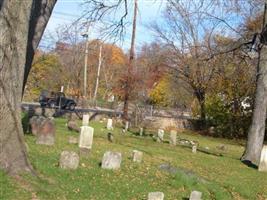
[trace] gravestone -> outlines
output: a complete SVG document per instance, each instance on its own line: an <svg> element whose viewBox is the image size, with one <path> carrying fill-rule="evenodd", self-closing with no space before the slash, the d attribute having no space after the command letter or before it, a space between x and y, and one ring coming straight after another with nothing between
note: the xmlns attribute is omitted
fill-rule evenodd
<svg viewBox="0 0 267 200"><path fill-rule="evenodd" d="M63 151L60 156L60 168L67 169L77 169L79 165L79 158L78 154L72 151Z"/></svg>
<svg viewBox="0 0 267 200"><path fill-rule="evenodd" d="M139 133L140 136L143 136L143 128L140 128Z"/></svg>
<svg viewBox="0 0 267 200"><path fill-rule="evenodd" d="M142 162L143 152L137 150L133 150L133 162L136 162L141 163Z"/></svg>
<svg viewBox="0 0 267 200"><path fill-rule="evenodd" d="M158 133L157 142L163 142L164 138L164 130L162 129L158 129Z"/></svg>
<svg viewBox="0 0 267 200"><path fill-rule="evenodd" d="M190 196L189 200L201 200L202 194L201 192L197 191L192 191L190 195Z"/></svg>
<svg viewBox="0 0 267 200"><path fill-rule="evenodd" d="M148 200L164 200L164 193L162 192L150 192L148 195Z"/></svg>
<svg viewBox="0 0 267 200"><path fill-rule="evenodd" d="M43 121L42 121L40 126L38 130L36 144L51 145L53 145L55 141L55 126L54 121L48 118Z"/></svg>
<svg viewBox="0 0 267 200"><path fill-rule="evenodd" d="M113 130L112 121L112 119L110 117L107 121L107 129L109 130Z"/></svg>
<svg viewBox="0 0 267 200"><path fill-rule="evenodd" d="M193 145L192 148L192 153L196 153L197 151L197 145Z"/></svg>
<svg viewBox="0 0 267 200"><path fill-rule="evenodd" d="M89 124L89 118L90 118L89 114L85 114L84 116L83 114L82 126L88 126Z"/></svg>
<svg viewBox="0 0 267 200"><path fill-rule="evenodd" d="M78 144L78 138L73 136L69 136L68 140L69 144Z"/></svg>
<svg viewBox="0 0 267 200"><path fill-rule="evenodd" d="M79 148L84 149L90 150L92 148L93 138L94 128L87 126L83 126L82 125L81 130L79 141Z"/></svg>
<svg viewBox="0 0 267 200"><path fill-rule="evenodd" d="M41 126L42 122L46 120L46 118L42 116L34 116L30 119L29 123L30 122L31 129L31 133L36 136L38 134L39 130L39 129Z"/></svg>
<svg viewBox="0 0 267 200"><path fill-rule="evenodd" d="M106 151L102 159L101 167L104 169L115 169L113 170L119 169L121 164L122 158L122 157L121 153L117 152Z"/></svg>
<svg viewBox="0 0 267 200"><path fill-rule="evenodd" d="M171 130L170 135L170 145L174 145L175 146L176 145L177 137L177 131L173 130Z"/></svg>
<svg viewBox="0 0 267 200"><path fill-rule="evenodd" d="M258 169L260 171L262 171L267 172L267 145L264 145L261 152L260 163Z"/></svg>
<svg viewBox="0 0 267 200"><path fill-rule="evenodd" d="M125 124L125 132L127 132L129 128L129 121L126 121Z"/></svg>

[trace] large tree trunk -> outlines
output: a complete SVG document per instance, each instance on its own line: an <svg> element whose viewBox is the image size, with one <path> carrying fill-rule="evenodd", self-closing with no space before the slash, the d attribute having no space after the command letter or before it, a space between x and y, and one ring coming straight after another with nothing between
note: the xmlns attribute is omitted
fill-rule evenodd
<svg viewBox="0 0 267 200"><path fill-rule="evenodd" d="M261 49L259 55L258 70L256 90L252 122L248 135L248 138L245 152L241 159L243 161L250 162L255 165L259 165L260 156L264 140L265 130L266 113L267 103L267 45L264 44ZM265 0L265 4L264 19L263 27L265 28L267 24L267 11L266 13L267 0Z"/></svg>
<svg viewBox="0 0 267 200"><path fill-rule="evenodd" d="M136 27L137 11L138 7L137 0L135 0L134 3L134 11L133 22L132 31L131 44L130 51L128 68L126 76L126 84L124 94L124 100L123 115L123 119L127 121L128 121L128 109L131 89L133 88L133 80L134 80L132 76L134 75L133 72L133 63L135 55L135 45L136 31Z"/></svg>
<svg viewBox="0 0 267 200"><path fill-rule="evenodd" d="M0 128L0 144L1 148L0 157L0 167L10 173L16 173L20 171L31 171L31 166L27 158L21 123L20 103L22 95L22 87L26 54L29 25L30 13L32 5L32 1L27 1L7 0L3 2L0 15L1 37L1 42L0 57L2 62L0 70Z"/></svg>
<svg viewBox="0 0 267 200"><path fill-rule="evenodd" d="M27 157L21 122L21 111L20 107L22 96L22 91L24 80L28 76L34 51L28 52L29 46L29 42L36 49L42 35L44 29L47 22L40 25L38 30L35 28L38 27L38 22L48 20L43 18L47 13L45 9L47 5L52 5L51 2L57 2L53 0L42 0L38 1L32 0L23 1L11 0L1 1L0 20L0 31L1 35L0 52L0 58L1 62L0 67L0 145L0 167L10 174L14 174L25 171L33 171ZM26 62L26 57L29 58L31 54L31 60ZM39 38L38 41L33 38ZM32 41L28 41L31 37Z"/></svg>

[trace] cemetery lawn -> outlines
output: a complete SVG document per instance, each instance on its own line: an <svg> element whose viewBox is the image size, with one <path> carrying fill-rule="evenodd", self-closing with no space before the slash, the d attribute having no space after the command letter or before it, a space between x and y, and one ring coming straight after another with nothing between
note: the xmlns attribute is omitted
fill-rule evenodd
<svg viewBox="0 0 267 200"><path fill-rule="evenodd" d="M251 200L263 200L267 199L267 173L260 172L241 163L239 159L244 149L243 142L201 136L189 131L182 132L178 132L178 137L180 138L198 141L202 152L198 151L195 155L191 152L191 148L180 145L173 147L167 143L156 143L151 136L142 137L138 136L133 132L121 133L121 128L116 127L113 132L115 136L115 143L109 143L106 136L108 131L104 128L107 123L94 122L90 122L91 126L95 128L93 148L88 158L81 158L78 170L63 170L58 167L59 154L64 150L70 150L78 152L78 145L68 144L68 136L78 136L78 133L68 131L65 125L66 119L59 118L55 120L57 125L56 138L56 142L54 146L44 146L35 144L35 137L29 134L26 135L26 141L28 149L29 158L33 166L37 173L37 176L32 176L24 173L20 178L10 178L0 171L0 199L25 200L31 199L36 200L52 200L56 199L65 200L65 199L72 200L114 200L138 200L147 199L148 192L160 191L165 194L165 200L188 199L191 191L196 190L203 192L202 200L214 199L223 200L233 199L240 200L244 199ZM121 152L123 157L122 162L121 169L116 171L105 170L101 169L100 164L103 154L108 150ZM139 150L144 152L142 163L133 163L131 160L131 154L134 149ZM226 150L221 150L216 147L222 144L226 145ZM168 140L168 133L165 133L164 139ZM159 168L161 164L163 169ZM208 151L205 147L209 147Z"/></svg>

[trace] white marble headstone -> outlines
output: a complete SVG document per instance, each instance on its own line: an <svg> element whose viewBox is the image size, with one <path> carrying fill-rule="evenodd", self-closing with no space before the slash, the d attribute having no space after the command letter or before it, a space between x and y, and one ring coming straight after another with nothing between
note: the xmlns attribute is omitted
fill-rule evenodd
<svg viewBox="0 0 267 200"><path fill-rule="evenodd" d="M83 126L88 126L89 124L89 120L90 116L87 114L83 115L82 127Z"/></svg>
<svg viewBox="0 0 267 200"><path fill-rule="evenodd" d="M201 200L202 194L201 192L197 191L192 191L190 195L190 196L189 200Z"/></svg>
<svg viewBox="0 0 267 200"><path fill-rule="evenodd" d="M264 145L262 149L261 154L260 161L258 169L259 171L263 171L267 172L267 145Z"/></svg>
<svg viewBox="0 0 267 200"><path fill-rule="evenodd" d="M113 130L112 121L112 119L110 117L107 121L107 129L109 130Z"/></svg>
<svg viewBox="0 0 267 200"><path fill-rule="evenodd" d="M128 131L129 127L129 121L126 121L125 124L125 131Z"/></svg>
<svg viewBox="0 0 267 200"><path fill-rule="evenodd" d="M164 200L164 193L160 192L150 192L148 195L148 200Z"/></svg>
<svg viewBox="0 0 267 200"><path fill-rule="evenodd" d="M82 125L81 130L79 141L79 148L91 149L92 148L93 138L94 128L87 126L83 126Z"/></svg>
<svg viewBox="0 0 267 200"><path fill-rule="evenodd" d="M176 145L177 137L177 131L175 130L171 130L170 135L170 144L175 146Z"/></svg>
<svg viewBox="0 0 267 200"><path fill-rule="evenodd" d="M143 152L137 150L133 150L133 162L136 162L141 163L142 162Z"/></svg>
<svg viewBox="0 0 267 200"><path fill-rule="evenodd" d="M163 142L164 136L164 130L162 129L158 129L158 134L157 141L159 142Z"/></svg>

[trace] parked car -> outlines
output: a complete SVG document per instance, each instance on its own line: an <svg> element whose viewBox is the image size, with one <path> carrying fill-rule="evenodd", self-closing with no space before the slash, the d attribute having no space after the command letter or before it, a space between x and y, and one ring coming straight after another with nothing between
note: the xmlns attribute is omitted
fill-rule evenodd
<svg viewBox="0 0 267 200"><path fill-rule="evenodd" d="M59 108L69 110L75 110L76 105L77 105L75 101L73 99L67 98L63 92L52 92L45 90L43 90L40 95L39 98L39 102L41 106L42 107Z"/></svg>

